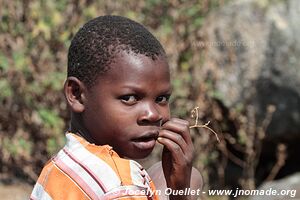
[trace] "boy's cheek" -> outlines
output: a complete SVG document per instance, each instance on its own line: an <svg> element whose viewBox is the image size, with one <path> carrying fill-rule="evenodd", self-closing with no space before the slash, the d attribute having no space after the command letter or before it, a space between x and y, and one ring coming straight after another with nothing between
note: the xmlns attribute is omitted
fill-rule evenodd
<svg viewBox="0 0 300 200"><path fill-rule="evenodd" d="M169 121L171 117L170 112L170 110L169 109L165 111L163 115L163 117L162 124L163 124L168 121Z"/></svg>

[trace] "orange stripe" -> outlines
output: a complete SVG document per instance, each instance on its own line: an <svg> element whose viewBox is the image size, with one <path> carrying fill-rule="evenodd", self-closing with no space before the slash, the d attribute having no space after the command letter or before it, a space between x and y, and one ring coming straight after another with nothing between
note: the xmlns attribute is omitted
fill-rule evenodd
<svg viewBox="0 0 300 200"><path fill-rule="evenodd" d="M119 173L121 174L122 178L123 185L132 185L133 183L131 175L130 161L129 160L121 159L117 157L113 157L114 160L118 169Z"/></svg>
<svg viewBox="0 0 300 200"><path fill-rule="evenodd" d="M84 199L88 199L85 195L77 186L73 181L66 176L56 168L54 167L52 163L49 163L44 169L38 181L42 186L43 184L44 190L54 199L70 199L75 200ZM44 184L41 182L43 177L48 177L46 178ZM51 167L51 170L46 170Z"/></svg>
<svg viewBox="0 0 300 200"><path fill-rule="evenodd" d="M47 163L42 170L42 171L37 181L39 184L43 185L43 183L47 181L47 178L49 174L53 167L52 163L49 161Z"/></svg>
<svg viewBox="0 0 300 200"><path fill-rule="evenodd" d="M150 179L150 183L149 183L151 188L154 193L153 198L152 196L153 200L159 200L158 195L157 196L155 190L156 192L156 188L153 181L151 180Z"/></svg>

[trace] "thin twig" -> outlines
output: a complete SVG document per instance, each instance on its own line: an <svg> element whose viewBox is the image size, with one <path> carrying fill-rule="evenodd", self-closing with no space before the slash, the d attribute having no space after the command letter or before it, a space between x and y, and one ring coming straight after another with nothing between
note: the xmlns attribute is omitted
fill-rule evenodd
<svg viewBox="0 0 300 200"><path fill-rule="evenodd" d="M215 136L218 142L219 144L220 142L220 140L217 134L214 130L207 126L209 125L210 121L209 120L206 124L202 125L199 125L198 123L199 115L198 111L199 107L195 107L191 112L192 113L192 117L195 117L195 124L189 127L190 129L193 128L205 128L209 130L213 133L214 133Z"/></svg>
<svg viewBox="0 0 300 200"><path fill-rule="evenodd" d="M276 154L277 160L270 173L266 179L265 181L270 181L274 179L280 170L285 164L287 158L286 145L281 143L277 145L277 156Z"/></svg>

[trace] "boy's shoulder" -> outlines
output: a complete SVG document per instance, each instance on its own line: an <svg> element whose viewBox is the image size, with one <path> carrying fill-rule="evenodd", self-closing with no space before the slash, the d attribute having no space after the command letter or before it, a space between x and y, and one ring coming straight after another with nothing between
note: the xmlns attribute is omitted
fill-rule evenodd
<svg viewBox="0 0 300 200"><path fill-rule="evenodd" d="M69 172L72 168L73 173L81 173L90 175L96 179L103 180L102 182L106 182L107 188L111 188L117 185L123 184L128 185L133 183L133 181L135 185L143 185L143 182L134 182L134 180L137 180L135 176L140 174L141 171L145 171L142 166L135 161L121 158L119 156L113 149L111 146L107 145L102 146L91 144L81 137L77 135L70 133L66 133L67 142L64 148L60 150L58 154L51 160L56 166Z"/></svg>
<svg viewBox="0 0 300 200"><path fill-rule="evenodd" d="M76 184L75 185L73 180L66 176L66 174L62 172L58 167L57 169L51 160L47 162L47 163L44 167L32 191L30 199L43 199L47 200L56 199L66 199L70 198L70 193L74 198L75 199L86 199L86 195ZM66 188L68 188L68 193L65 192Z"/></svg>

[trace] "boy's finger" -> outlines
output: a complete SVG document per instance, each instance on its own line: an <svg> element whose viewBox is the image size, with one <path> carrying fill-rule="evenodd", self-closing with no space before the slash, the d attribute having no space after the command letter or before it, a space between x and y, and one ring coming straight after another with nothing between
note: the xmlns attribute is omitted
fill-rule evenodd
<svg viewBox="0 0 300 200"><path fill-rule="evenodd" d="M189 123L183 123L181 120L179 123L179 119L172 119L162 125L162 130L169 130L181 135L187 144L192 144L192 142L190 134Z"/></svg>
<svg viewBox="0 0 300 200"><path fill-rule="evenodd" d="M185 141L183 137L179 134L177 134L171 131L164 129L159 131L159 137L168 139L173 141L174 142L179 145L183 152L184 153L186 153L187 149L187 145L188 146Z"/></svg>
<svg viewBox="0 0 300 200"><path fill-rule="evenodd" d="M186 126L189 126L189 122L186 120L185 120L178 118L172 118L171 121L177 122Z"/></svg>
<svg viewBox="0 0 300 200"><path fill-rule="evenodd" d="M184 156L183 152L180 146L171 140L166 138L158 137L157 141L161 144L165 146L169 151L170 152L175 163L182 163Z"/></svg>

